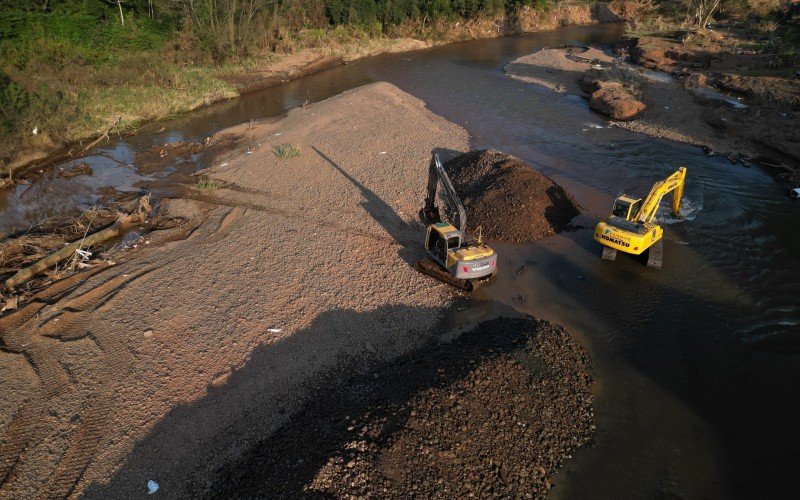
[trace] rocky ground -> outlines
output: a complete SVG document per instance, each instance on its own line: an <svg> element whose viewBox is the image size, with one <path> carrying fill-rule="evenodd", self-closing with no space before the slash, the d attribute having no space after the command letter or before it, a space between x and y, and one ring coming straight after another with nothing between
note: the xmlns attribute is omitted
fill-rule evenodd
<svg viewBox="0 0 800 500"><path fill-rule="evenodd" d="M510 77L545 85L556 90L586 95L592 108L608 116L616 126L637 132L707 147L710 153L727 155L734 161L753 161L791 182L800 182L800 81L791 79L791 68L778 66L769 55L760 53L750 54L737 49L731 35L712 35L715 40L701 43L657 38L634 39L622 52L630 54L630 61L639 66L629 66L620 55L612 59L597 56L597 51L591 49L583 54L573 48L544 50L516 60L505 68ZM760 68L772 74L768 76L751 76ZM598 95L610 90L610 94Z"/></svg>
<svg viewBox="0 0 800 500"><path fill-rule="evenodd" d="M585 352L558 326L529 318L489 320L449 343L427 346L368 374L327 385L292 419L270 437L244 453L240 459L222 468L215 477L189 491L189 496L289 498L305 497L366 498L391 498L544 497L552 485L551 473L576 448L589 442L593 427L588 362Z"/></svg>
<svg viewBox="0 0 800 500"><path fill-rule="evenodd" d="M54 496L131 497L143 494L148 479L157 481L164 496L184 495L188 484L204 488L208 478L275 435L308 401L316 389L334 379L364 375L435 340L442 333L440 320L454 297L451 289L413 270L413 262L422 255L422 226L415 217L422 202L431 150L444 149L446 161L469 147L466 131L428 111L422 102L388 84L379 82L295 111L281 120L246 124L225 131L210 141L235 138L201 175L203 189L193 185L182 198L163 198L152 209L167 222L148 233L147 242L120 259L71 275L27 296L24 304L0 317L0 381L5 389L0 409L0 497ZM559 435L557 442L543 448L529 440L531 450L549 450L531 471L514 461L514 481L541 488L554 466L575 446L585 442L588 422L584 392L570 393L572 385L553 385L547 376L549 393L520 407L576 411L577 424L566 418L540 421L535 441ZM508 359L465 347L484 367L508 378L506 385L475 393L481 397L527 388L526 379ZM555 351L533 344L545 356L562 351L566 360L578 359L576 373L553 365L553 383L563 374L584 385L585 360L560 331L542 336L559 344ZM199 145L180 145L146 152L156 161L190 155ZM456 383L466 404L476 404L469 391L481 377L478 371ZM327 488L344 491L351 486L333 474ZM295 438L299 448L309 435L299 432ZM512 411L500 398L496 410ZM420 399L420 409L437 407ZM517 426L499 429L509 435Z"/></svg>
<svg viewBox="0 0 800 500"><path fill-rule="evenodd" d="M532 241L555 234L569 228L572 220L580 211L575 200L558 185L526 163L513 156L492 150L468 152L449 161L444 165L465 207L469 227L473 235L479 226L485 238L519 243Z"/></svg>

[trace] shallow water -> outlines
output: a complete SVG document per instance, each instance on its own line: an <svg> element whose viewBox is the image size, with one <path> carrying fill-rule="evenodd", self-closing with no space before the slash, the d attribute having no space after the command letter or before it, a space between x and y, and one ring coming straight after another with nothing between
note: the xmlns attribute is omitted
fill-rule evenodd
<svg viewBox="0 0 800 500"><path fill-rule="evenodd" d="M214 106L164 124L163 132L144 133L107 144L87 158L96 174L67 180L52 178L0 197L0 232L18 230L56 212L93 203L97 188L110 184L122 190L150 188L170 172L140 175L133 164L135 152L168 141L200 139L226 126L280 114L307 101L314 102L369 82L386 80L425 101L431 110L467 128L475 148L492 147L521 157L570 190L590 214L575 220L586 228L531 245L494 245L500 254L500 277L479 295L498 306L475 305L475 316L508 307L563 324L585 342L591 350L598 381L596 407L598 429L594 446L577 452L557 479L556 498L639 498L668 497L711 498L788 496L800 441L798 432L800 363L800 204L783 196L786 188L761 171L704 155L700 148L654 139L604 125L580 97L555 93L504 77L502 65L539 48L569 43L610 44L619 39L620 26L595 26L455 44L424 51L373 57ZM667 228L663 271L648 269L639 261L622 255L613 263L600 260L600 247L592 240L591 229L598 216L607 214L613 197L623 192L642 195L681 164L688 166L685 219L676 221L661 213ZM521 304L511 297L525 296Z"/></svg>

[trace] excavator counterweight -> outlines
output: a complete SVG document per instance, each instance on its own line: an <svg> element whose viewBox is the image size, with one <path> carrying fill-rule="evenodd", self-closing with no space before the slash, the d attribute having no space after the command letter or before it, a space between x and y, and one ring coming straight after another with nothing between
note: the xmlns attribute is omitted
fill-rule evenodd
<svg viewBox="0 0 800 500"><path fill-rule="evenodd" d="M665 179L654 184L648 195L644 200L626 195L622 195L615 200L611 215L599 223L595 230L594 239L604 245L603 258L607 260L614 260L617 251L638 255L648 251L648 266L660 268L662 263L663 245L663 228L654 222L657 210L664 196L671 192L673 193L671 209L674 216L680 216L681 205L687 168L681 166L677 171Z"/></svg>

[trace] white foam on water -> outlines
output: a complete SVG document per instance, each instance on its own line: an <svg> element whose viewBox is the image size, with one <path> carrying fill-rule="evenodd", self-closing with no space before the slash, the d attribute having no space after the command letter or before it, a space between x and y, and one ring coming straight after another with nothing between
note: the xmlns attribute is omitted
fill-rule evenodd
<svg viewBox="0 0 800 500"><path fill-rule="evenodd" d="M691 198L684 196L682 201L680 218L672 215L669 200L663 201L656 214L656 220L661 224L670 225L682 222L694 220L703 208L703 200L702 196Z"/></svg>

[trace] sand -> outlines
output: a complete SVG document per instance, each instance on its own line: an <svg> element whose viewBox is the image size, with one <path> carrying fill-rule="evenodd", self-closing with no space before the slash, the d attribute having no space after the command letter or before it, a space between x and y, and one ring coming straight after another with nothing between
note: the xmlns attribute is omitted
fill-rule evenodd
<svg viewBox="0 0 800 500"><path fill-rule="evenodd" d="M423 226L415 219L423 201L431 150L468 151L468 135L463 129L429 112L421 101L386 83L376 83L290 113L280 120L238 126L220 133L241 138L202 174L220 188L194 192L193 198L163 199L147 241L117 262L68 277L34 295L18 310L0 318L0 381L5 389L0 409L0 497L69 496L128 498L143 495L149 479L160 483L159 495L182 496L216 478L215 474L276 433L328 382L361 375L433 342L442 333L441 319L454 297L450 289L413 270L412 263L422 255ZM280 159L274 148L284 143L300 147L300 157Z"/></svg>

